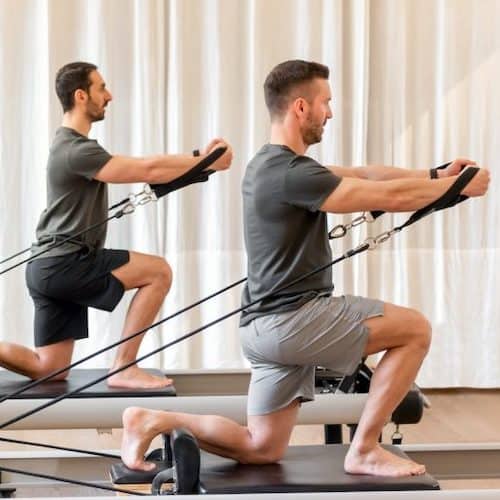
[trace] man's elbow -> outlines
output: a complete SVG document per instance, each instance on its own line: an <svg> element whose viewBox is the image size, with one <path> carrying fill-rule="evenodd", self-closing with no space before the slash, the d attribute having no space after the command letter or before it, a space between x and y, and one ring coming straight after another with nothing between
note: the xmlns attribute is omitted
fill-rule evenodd
<svg viewBox="0 0 500 500"><path fill-rule="evenodd" d="M149 184L157 184L162 182L162 178L161 174L162 170L160 167L159 162L154 158L147 158L141 160L141 169L143 178L142 181Z"/></svg>

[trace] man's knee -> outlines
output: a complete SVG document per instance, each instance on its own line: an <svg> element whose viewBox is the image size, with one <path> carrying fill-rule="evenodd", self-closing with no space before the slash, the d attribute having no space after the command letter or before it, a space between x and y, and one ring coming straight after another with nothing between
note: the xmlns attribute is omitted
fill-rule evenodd
<svg viewBox="0 0 500 500"><path fill-rule="evenodd" d="M157 283L163 288L167 291L169 290L172 283L173 275L172 269L168 262L162 257L157 257L157 260L155 268L155 275Z"/></svg>
<svg viewBox="0 0 500 500"><path fill-rule="evenodd" d="M279 462L284 457L287 447L287 446L278 445L265 441L259 442L252 442L246 451L243 457L239 460L241 463L256 464L267 464Z"/></svg>
<svg viewBox="0 0 500 500"><path fill-rule="evenodd" d="M57 362L57 360L41 360L41 363L32 376L36 380L46 377L66 367L69 364L62 364ZM62 381L66 380L69 374L69 369L50 377L50 381Z"/></svg>
<svg viewBox="0 0 500 500"><path fill-rule="evenodd" d="M432 327L428 319L423 314L416 310L410 309L409 312L408 324L412 335L410 341L417 347L427 352L430 346L432 335Z"/></svg>

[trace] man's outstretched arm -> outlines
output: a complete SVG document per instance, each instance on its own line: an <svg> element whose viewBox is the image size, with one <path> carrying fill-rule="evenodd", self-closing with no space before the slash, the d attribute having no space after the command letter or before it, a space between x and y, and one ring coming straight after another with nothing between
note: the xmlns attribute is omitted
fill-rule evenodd
<svg viewBox="0 0 500 500"><path fill-rule="evenodd" d="M430 179L430 174L429 169L410 169L391 166L373 165L367 165L369 166L350 167L334 166L328 167L334 174L340 177L351 177L361 179L376 181L382 181L398 179L406 179L413 178ZM445 168L437 171L438 178L448 177L456 175L467 165L476 165L476 162L465 158L458 158L452 162Z"/></svg>
<svg viewBox="0 0 500 500"><path fill-rule="evenodd" d="M99 181L109 183L124 183L145 182L151 184L157 184L169 182L189 171L212 151L219 147L227 147L226 152L216 161L209 167L214 170L224 170L230 167L232 159L232 150L230 146L221 139L215 139L205 149L201 155L196 157L184 154L176 155L160 155L143 158L139 158L120 156L113 156L96 174L93 178Z"/></svg>
<svg viewBox="0 0 500 500"><path fill-rule="evenodd" d="M342 178L341 182L321 205L320 210L333 213L349 213L365 211L381 210L391 212L400 212L417 210L431 203L443 195L456 180L456 176L432 180L429 178L411 178L376 181L348 177ZM462 190L462 194L473 197L484 195L487 191L490 177L488 169L480 169L466 187Z"/></svg>

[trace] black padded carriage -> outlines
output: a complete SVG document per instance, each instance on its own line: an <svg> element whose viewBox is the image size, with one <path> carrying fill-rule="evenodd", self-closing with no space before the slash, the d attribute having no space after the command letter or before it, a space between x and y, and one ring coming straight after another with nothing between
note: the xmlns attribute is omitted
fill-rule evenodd
<svg viewBox="0 0 500 500"><path fill-rule="evenodd" d="M165 468L172 465L166 462L163 474L169 478L175 477L184 483L176 487L183 493L229 494L262 493L338 492L359 491L394 491L439 490L439 483L430 475L390 478L365 475L352 475L344 473L343 464L348 445L291 446L284 459L278 463L265 465L246 465L204 452L199 453L196 442L190 433L184 430L175 430L171 440L179 440L181 444L177 451L173 445L173 467L178 467L175 475L172 469ZM114 464L110 470L113 484L157 483L157 488L162 485L155 479L161 468L161 461L157 460L157 469L150 472L132 471L123 464ZM397 446L384 446L396 455L406 456ZM199 477L193 477L199 473Z"/></svg>
<svg viewBox="0 0 500 500"><path fill-rule="evenodd" d="M13 397L13 399L52 399L74 390L91 382L105 376L109 371L105 369L73 369L70 373L66 381L46 381ZM149 397L154 396L160 397L169 396L175 396L176 392L173 386L156 389L136 389L114 388L108 387L105 380L69 397L76 398ZM21 389L32 382L27 378L8 371L0 371L0 397L10 394ZM165 376L161 371L148 369L148 372L158 376Z"/></svg>

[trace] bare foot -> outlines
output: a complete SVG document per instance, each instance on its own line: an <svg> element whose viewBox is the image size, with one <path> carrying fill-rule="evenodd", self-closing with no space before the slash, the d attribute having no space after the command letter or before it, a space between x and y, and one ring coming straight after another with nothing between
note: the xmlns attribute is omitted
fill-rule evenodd
<svg viewBox="0 0 500 500"><path fill-rule="evenodd" d="M122 417L123 423L123 433L121 451L122 462L130 469L148 471L155 469L155 464L145 461L144 456L154 438L158 433L154 427L155 418L154 417L155 411L134 407L130 407L125 410Z"/></svg>
<svg viewBox="0 0 500 500"><path fill-rule="evenodd" d="M131 366L131 367L108 378L107 382L109 387L115 387L137 389L150 389L167 387L173 383L173 380L165 377L160 377L150 374L136 366ZM117 368L119 367L113 367L113 370Z"/></svg>
<svg viewBox="0 0 500 500"><path fill-rule="evenodd" d="M344 462L344 468L347 473L354 474L366 474L379 476L398 477L416 475L421 475L425 473L425 466L404 458L398 456L386 450L379 445L367 452L361 453L352 446L349 449Z"/></svg>

